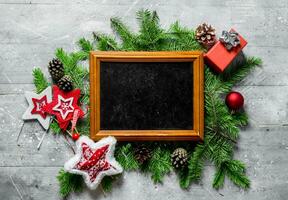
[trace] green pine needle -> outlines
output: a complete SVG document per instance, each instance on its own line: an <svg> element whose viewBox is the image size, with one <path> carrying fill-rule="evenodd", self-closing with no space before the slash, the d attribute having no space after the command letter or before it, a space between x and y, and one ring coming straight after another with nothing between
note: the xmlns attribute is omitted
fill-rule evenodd
<svg viewBox="0 0 288 200"><path fill-rule="evenodd" d="M54 134L59 134L61 132L61 128L59 126L57 122L53 121L50 125L50 128Z"/></svg>
<svg viewBox="0 0 288 200"><path fill-rule="evenodd" d="M125 26L119 18L111 18L110 23L111 21L111 27L114 31L120 38L122 41L122 48L125 49L130 50L134 50L135 42L135 37L133 33L131 32L127 26ZM117 46L114 41L110 38L106 38L110 40L111 43L112 41L113 46Z"/></svg>
<svg viewBox="0 0 288 200"><path fill-rule="evenodd" d="M224 77L228 75L223 74L220 78L224 83L222 84L225 84L230 87L231 90L232 86L241 81L251 72L254 68L262 65L262 61L260 58L254 57L247 57L243 66L237 66L239 67L227 76L230 78Z"/></svg>
<svg viewBox="0 0 288 200"><path fill-rule="evenodd" d="M62 62L64 66L70 66L70 58L68 54L61 48L59 48L57 49L55 54L58 59Z"/></svg>
<svg viewBox="0 0 288 200"><path fill-rule="evenodd" d="M204 166L203 158L204 158L206 148L205 145L201 144L198 144L195 148L191 156L191 157L188 162L188 166L189 172L188 174L189 182L195 182L200 180L202 175L202 173Z"/></svg>
<svg viewBox="0 0 288 200"><path fill-rule="evenodd" d="M197 42L195 38L195 34L194 30L186 28L187 27L181 27L180 23L177 21L171 25L170 28L166 34L168 35L169 47L168 49L170 50L179 51L198 50L204 50L202 46Z"/></svg>
<svg viewBox="0 0 288 200"><path fill-rule="evenodd" d="M241 161L235 160L230 160L225 163L226 167L225 166L227 176L228 176L233 183L240 187L244 189L248 189L250 186L250 182L249 178L245 175L245 166Z"/></svg>
<svg viewBox="0 0 288 200"><path fill-rule="evenodd" d="M103 51L113 51L120 50L120 49L115 39L115 38L112 37L104 34L94 32L93 34L94 38L95 41L97 42L96 47L98 50Z"/></svg>
<svg viewBox="0 0 288 200"><path fill-rule="evenodd" d="M217 172L215 174L213 181L213 186L215 189L219 189L219 188L223 187L225 178L225 167L219 167L221 168L217 168Z"/></svg>
<svg viewBox="0 0 288 200"><path fill-rule="evenodd" d="M155 184L156 183L161 183L164 176L170 172L172 168L170 158L170 151L163 149L162 149L159 147L154 150L152 157L149 162L148 167L149 172L153 173L152 174L151 177Z"/></svg>
<svg viewBox="0 0 288 200"><path fill-rule="evenodd" d="M45 76L41 70L40 68L35 68L32 73L34 78L33 81L34 84L36 88L36 93L40 93L44 90L49 86L49 84Z"/></svg>
<svg viewBox="0 0 288 200"><path fill-rule="evenodd" d="M72 192L81 192L83 188L83 180L81 176L79 175L71 174L67 172L66 172L62 169L61 169L58 174L57 178L59 182L60 188L60 193L62 197L66 197Z"/></svg>
<svg viewBox="0 0 288 200"><path fill-rule="evenodd" d="M237 126L243 127L248 125L248 117L246 113L242 111L241 111L234 113L232 116L233 119L235 124L237 124Z"/></svg>
<svg viewBox="0 0 288 200"><path fill-rule="evenodd" d="M104 191L106 192L110 192L112 189L113 179L114 178L110 176L106 176L102 179L101 184L101 185Z"/></svg>
<svg viewBox="0 0 288 200"><path fill-rule="evenodd" d="M94 48L92 44L89 40L84 39L86 38L81 38L78 42L79 47L80 45L81 50L85 52L86 54L87 52L87 57L89 56L90 50L91 52Z"/></svg>
<svg viewBox="0 0 288 200"><path fill-rule="evenodd" d="M78 88L82 91L81 92L80 102L83 102L83 99L87 98L88 95L89 97L89 87L87 87L84 81L84 80L88 78L89 71L84 67L77 64L79 63L79 62L87 59L88 57L87 53L83 51L81 51L74 53L69 54L65 52L62 48L60 48L56 50L56 57L62 62L64 66L64 70L65 74L70 76L72 79L73 84L74 88Z"/></svg>
<svg viewBox="0 0 288 200"><path fill-rule="evenodd" d="M182 189L187 189L190 185L191 179L190 181L189 173L189 169L187 168L183 168L185 169L182 169L178 171L177 170L177 174L179 179L179 184Z"/></svg>
<svg viewBox="0 0 288 200"><path fill-rule="evenodd" d="M137 161L138 160L135 160L133 152L133 148L131 144L132 143L128 143L117 147L116 149L116 153L115 155L116 159L124 169L129 171L130 170L134 170L139 169L139 165Z"/></svg>

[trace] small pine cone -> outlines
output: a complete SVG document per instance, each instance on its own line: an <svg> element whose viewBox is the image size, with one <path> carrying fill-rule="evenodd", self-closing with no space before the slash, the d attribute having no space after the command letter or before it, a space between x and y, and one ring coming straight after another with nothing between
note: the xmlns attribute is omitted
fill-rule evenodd
<svg viewBox="0 0 288 200"><path fill-rule="evenodd" d="M215 30L212 26L207 24L208 23L204 23L200 25L196 28L196 30L195 37L198 42L203 45L206 49L210 49L216 42L216 34Z"/></svg>
<svg viewBox="0 0 288 200"><path fill-rule="evenodd" d="M58 81L60 79L64 76L64 68L62 63L59 59L55 58L53 59L51 59L53 60L49 62L48 69L51 76L54 81Z"/></svg>
<svg viewBox="0 0 288 200"><path fill-rule="evenodd" d="M141 145L136 147L135 146L134 155L135 159L141 164L145 163L147 161L151 158L152 154L151 150L143 145Z"/></svg>
<svg viewBox="0 0 288 200"><path fill-rule="evenodd" d="M177 148L176 151L175 149L171 156L171 161L174 168L179 169L183 168L187 166L188 156L187 151L185 149L181 148Z"/></svg>
<svg viewBox="0 0 288 200"><path fill-rule="evenodd" d="M73 89L73 85L71 79L72 78L68 75L66 75L62 77L57 83L58 87L62 90L66 92L68 92L72 90Z"/></svg>

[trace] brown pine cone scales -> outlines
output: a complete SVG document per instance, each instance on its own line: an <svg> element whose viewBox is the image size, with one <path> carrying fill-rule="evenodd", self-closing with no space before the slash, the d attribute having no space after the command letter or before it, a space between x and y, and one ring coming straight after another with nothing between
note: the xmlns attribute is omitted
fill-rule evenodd
<svg viewBox="0 0 288 200"><path fill-rule="evenodd" d="M72 90L73 89L73 85L71 79L72 78L68 75L66 75L62 77L57 83L58 87L62 90L66 92L68 92Z"/></svg>
<svg viewBox="0 0 288 200"><path fill-rule="evenodd" d="M215 30L212 26L207 24L208 23L203 23L196 28L195 35L196 40L201 44L207 49L210 49L216 42L216 34Z"/></svg>
<svg viewBox="0 0 288 200"><path fill-rule="evenodd" d="M145 163L147 161L152 157L152 153L150 149L149 148L144 146L145 145L141 145L136 147L135 146L134 155L135 159L141 164Z"/></svg>
<svg viewBox="0 0 288 200"><path fill-rule="evenodd" d="M62 63L59 59L55 58L53 59L51 59L53 60L49 62L48 69L51 76L54 81L58 81L60 79L64 76L64 67Z"/></svg>
<svg viewBox="0 0 288 200"><path fill-rule="evenodd" d="M175 150L174 151L171 156L171 161L174 168L179 169L183 168L187 166L188 159L188 155L187 151L183 148L178 148Z"/></svg>

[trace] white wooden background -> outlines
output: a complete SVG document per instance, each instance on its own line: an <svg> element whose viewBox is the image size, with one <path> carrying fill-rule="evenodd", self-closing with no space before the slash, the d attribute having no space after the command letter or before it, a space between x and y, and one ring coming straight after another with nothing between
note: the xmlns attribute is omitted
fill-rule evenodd
<svg viewBox="0 0 288 200"><path fill-rule="evenodd" d="M259 56L264 60L264 66L253 73L235 89L245 96L246 109L250 116L250 126L242 131L236 157L244 161L248 168L247 172L252 182L251 189L247 191L240 190L227 179L224 189L217 191L211 187L214 169L208 162L201 183L192 185L188 191L184 191L179 188L176 176L172 174L164 179L164 185L154 185L148 177L136 172L124 174L123 178L115 184L112 192L105 197L100 191L86 191L79 195L72 195L69 199L116 199L120 200L129 199L169 199L173 200L206 199L244 200L248 199L267 200L286 200L288 195L288 123L287 119L288 103L288 65L286 60L288 55L288 0L282 0L177 0L109 0L98 1L86 0L0 0L0 200L32 199L39 200L59 199L57 181L55 177L59 169L72 154L62 137L49 134L44 141L41 149L37 152L36 147L43 132L38 123L25 123L17 144L17 136L20 130L22 122L21 117L27 106L23 94L25 90L33 90L31 72L34 66L39 66L48 74L46 67L56 48L61 47L69 51L75 50L75 42L82 36L90 37L92 31L100 31L111 34L109 19L113 16L120 16L136 31L137 25L135 18L135 12L142 8L157 10L164 28L177 19L187 26L193 27L205 21L214 25L218 29L218 34L224 29L228 29L232 26L237 30L248 40L249 44L245 49L245 54Z"/></svg>

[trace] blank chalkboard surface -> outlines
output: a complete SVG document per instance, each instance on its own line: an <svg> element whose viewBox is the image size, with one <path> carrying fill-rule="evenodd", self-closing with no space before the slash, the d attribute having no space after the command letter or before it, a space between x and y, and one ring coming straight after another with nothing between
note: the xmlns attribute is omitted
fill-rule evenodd
<svg viewBox="0 0 288 200"><path fill-rule="evenodd" d="M192 130L193 126L193 68L191 62L146 62L142 63L136 62L125 63L121 62L101 62L100 75L100 95L100 129L105 130L155 130L159 129Z"/></svg>
<svg viewBox="0 0 288 200"><path fill-rule="evenodd" d="M90 53L90 137L96 141L104 137L113 136L120 140L124 141L189 140L202 140L204 133L204 68L202 52L191 51L183 52L117 52L113 51L107 52L98 51Z"/></svg>

